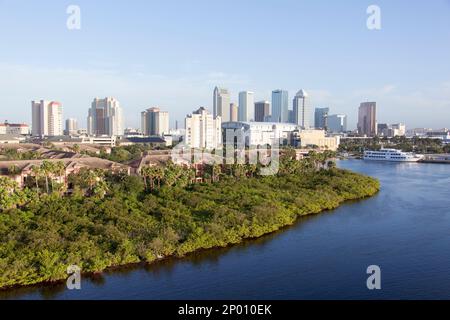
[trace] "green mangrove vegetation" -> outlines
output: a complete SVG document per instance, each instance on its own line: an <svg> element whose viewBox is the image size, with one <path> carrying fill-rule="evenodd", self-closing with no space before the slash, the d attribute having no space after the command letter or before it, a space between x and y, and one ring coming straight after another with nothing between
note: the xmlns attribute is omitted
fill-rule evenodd
<svg viewBox="0 0 450 320"><path fill-rule="evenodd" d="M55 187L51 188L51 174L44 173L36 184L22 190L6 178L0 180L0 271L0 288L66 279L68 265L77 265L85 272L100 272L108 267L141 262L150 262L169 256L183 256L196 250L225 246L238 243L244 239L258 237L294 223L299 216L318 213L324 210L337 208L343 201L364 198L375 194L379 189L379 182L372 178L336 168L333 163L312 154L308 160L297 161L289 154L281 159L279 174L272 176L258 176L257 166L210 166L205 169L205 178L202 183L193 183L194 171L170 164L162 168L144 168L141 176L131 176L96 171L84 170L68 178L73 192L68 194Z"/></svg>

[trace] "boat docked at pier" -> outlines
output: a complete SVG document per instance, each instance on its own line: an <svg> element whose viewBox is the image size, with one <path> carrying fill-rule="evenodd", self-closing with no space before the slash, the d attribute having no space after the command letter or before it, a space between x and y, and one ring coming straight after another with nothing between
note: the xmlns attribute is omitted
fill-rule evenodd
<svg viewBox="0 0 450 320"><path fill-rule="evenodd" d="M417 162L423 159L423 155L421 155L409 152L402 152L401 150L393 149L382 149L374 151L368 150L364 152L363 160L380 161L405 162Z"/></svg>

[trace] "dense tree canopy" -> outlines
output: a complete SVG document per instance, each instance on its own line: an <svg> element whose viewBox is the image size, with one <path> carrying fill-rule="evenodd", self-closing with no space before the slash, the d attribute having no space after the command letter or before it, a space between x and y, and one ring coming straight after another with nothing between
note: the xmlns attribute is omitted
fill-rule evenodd
<svg viewBox="0 0 450 320"><path fill-rule="evenodd" d="M256 176L257 166L208 166L205 171L208 175L207 183L192 183L194 176L192 171L170 164L164 168L146 168L142 177L85 170L68 178L75 191L69 196L63 196L49 185L49 191L38 194L35 189L18 190L16 184L0 179L0 201L2 208L0 212L0 287L30 284L45 281L53 281L66 278L66 270L69 265L77 265L85 272L96 272L112 266L144 261L149 262L171 255L182 256L196 250L238 243L246 238L258 237L293 223L298 216L317 213L323 210L336 208L342 201L370 196L379 190L379 182L371 178L336 168L324 157L320 158L312 154L310 159L302 161L293 161L293 155L282 158L279 175L270 176ZM20 192L27 192L32 194L24 197Z"/></svg>

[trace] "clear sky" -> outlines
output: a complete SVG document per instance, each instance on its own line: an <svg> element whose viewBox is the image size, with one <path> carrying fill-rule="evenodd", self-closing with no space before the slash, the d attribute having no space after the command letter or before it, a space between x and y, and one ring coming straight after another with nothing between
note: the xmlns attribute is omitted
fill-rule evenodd
<svg viewBox="0 0 450 320"><path fill-rule="evenodd" d="M450 127L450 0L413 1L409 0L326 0L188 0L127 0L52 0L29 1L21 0L0 0L0 120L31 122L30 101L34 99L58 100L64 104L64 118L75 117L85 128L87 112L93 97L115 96L120 101L124 111L127 126L139 126L140 111L158 105L169 111L172 124L200 106L212 107L212 94L215 84L231 90L233 101L237 101L238 91L254 90L256 99L270 99L271 90L279 88L289 90L291 100L300 88L310 93L313 106L330 107L332 113L348 113L350 128L356 127L357 109L360 101L377 101L379 110L378 121L387 123L404 122L410 127ZM367 7L376 3L381 9L381 30L370 30L366 27ZM68 30L66 9L73 3L81 8L81 30Z"/></svg>

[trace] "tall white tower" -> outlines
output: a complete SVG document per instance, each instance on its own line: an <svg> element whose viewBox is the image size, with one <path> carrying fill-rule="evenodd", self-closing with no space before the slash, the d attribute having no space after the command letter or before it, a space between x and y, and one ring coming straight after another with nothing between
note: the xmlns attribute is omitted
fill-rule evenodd
<svg viewBox="0 0 450 320"><path fill-rule="evenodd" d="M44 137L45 136L58 136L63 135L63 111L62 104L58 102L54 101L49 101L42 100L38 101L31 101L32 109L32 135Z"/></svg>
<svg viewBox="0 0 450 320"><path fill-rule="evenodd" d="M310 106L310 102L309 95L303 90L297 91L297 93L293 101L294 122L298 125L305 129L310 128L312 123L311 118L312 120L312 111Z"/></svg>

